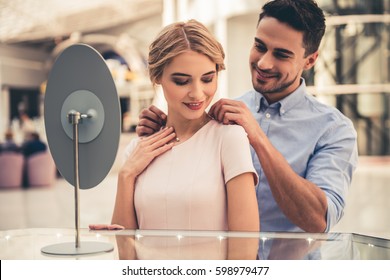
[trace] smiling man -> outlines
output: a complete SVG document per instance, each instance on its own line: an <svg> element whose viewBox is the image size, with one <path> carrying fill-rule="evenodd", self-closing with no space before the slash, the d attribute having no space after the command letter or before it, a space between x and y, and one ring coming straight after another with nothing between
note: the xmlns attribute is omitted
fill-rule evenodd
<svg viewBox="0 0 390 280"><path fill-rule="evenodd" d="M318 57L318 49L325 30L325 19L322 11L313 0L277 0L266 3L260 15L254 40L249 59L252 78L253 89L237 100L222 99L213 106L209 113L221 122L238 124L243 126L251 143L254 163L261 180L257 186L257 193L262 231L296 231L319 232L327 231L339 221L343 214L345 199L357 162L357 153L356 132L350 120L336 109L322 104L307 92L304 80L301 76L304 71L313 67Z"/></svg>

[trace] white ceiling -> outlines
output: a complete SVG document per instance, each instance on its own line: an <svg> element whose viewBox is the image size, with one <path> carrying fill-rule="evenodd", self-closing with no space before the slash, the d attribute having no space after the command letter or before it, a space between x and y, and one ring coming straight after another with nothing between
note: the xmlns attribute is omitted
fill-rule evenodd
<svg viewBox="0 0 390 280"><path fill-rule="evenodd" d="M109 28L133 22L162 12L162 0L0 0L0 43L17 43L39 41L45 40L62 36L67 36L74 32L79 32L86 33Z"/></svg>

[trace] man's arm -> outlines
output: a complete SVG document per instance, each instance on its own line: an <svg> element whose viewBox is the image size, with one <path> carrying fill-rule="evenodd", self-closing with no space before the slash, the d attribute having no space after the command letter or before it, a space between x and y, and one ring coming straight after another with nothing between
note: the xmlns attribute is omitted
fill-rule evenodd
<svg viewBox="0 0 390 280"><path fill-rule="evenodd" d="M326 220L327 204L326 194L318 186L296 174L283 156L272 144L262 130L250 111L243 102L226 99L222 99L211 107L209 114L219 121L225 123L235 123L241 125L245 130L247 134L251 145L254 149L259 159L266 177L269 183L275 201L283 212L292 222L305 231L310 232L324 232L327 224Z"/></svg>
<svg viewBox="0 0 390 280"><path fill-rule="evenodd" d="M327 225L326 217L327 205L327 201L325 193L318 186L295 173L283 156L270 142L259 126L258 141L251 143L259 159L266 177L269 183L271 191L275 200L283 212L292 222L305 231L310 232L324 232Z"/></svg>

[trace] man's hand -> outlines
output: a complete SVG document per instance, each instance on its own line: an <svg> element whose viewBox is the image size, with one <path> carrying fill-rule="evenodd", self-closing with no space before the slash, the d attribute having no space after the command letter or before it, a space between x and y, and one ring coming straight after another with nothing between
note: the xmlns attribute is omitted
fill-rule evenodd
<svg viewBox="0 0 390 280"><path fill-rule="evenodd" d="M139 122L136 128L136 132L138 136L148 136L160 130L162 128L161 127L165 126L167 115L162 111L152 104L151 106L142 110L139 116Z"/></svg>
<svg viewBox="0 0 390 280"><path fill-rule="evenodd" d="M221 99L211 106L208 114L218 121L224 124L237 124L243 127L247 134L250 142L252 145L258 139L257 135L259 135L261 129L259 125L248 108L243 102L229 99Z"/></svg>

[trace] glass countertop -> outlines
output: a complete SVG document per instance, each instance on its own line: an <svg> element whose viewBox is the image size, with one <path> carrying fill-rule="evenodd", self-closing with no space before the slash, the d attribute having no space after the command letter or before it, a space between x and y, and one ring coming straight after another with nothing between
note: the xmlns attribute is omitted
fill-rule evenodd
<svg viewBox="0 0 390 280"><path fill-rule="evenodd" d="M0 231L0 260L65 259L114 260L121 259L160 260L215 260L234 259L242 260L246 259L259 260L390 260L390 240L352 233L325 233L321 234L299 233L266 233L203 231L142 230L121 230L117 231L80 229L80 236L81 247L90 242L111 244L113 249L108 252L80 255L72 255L66 256L43 253L42 248L52 245L66 243L75 243L75 229L35 228L31 229L24 229Z"/></svg>

